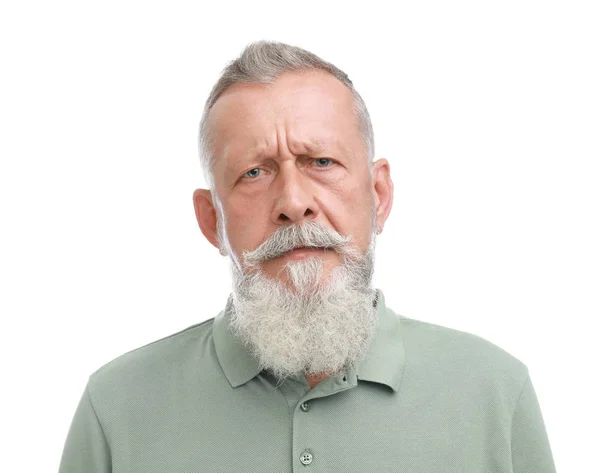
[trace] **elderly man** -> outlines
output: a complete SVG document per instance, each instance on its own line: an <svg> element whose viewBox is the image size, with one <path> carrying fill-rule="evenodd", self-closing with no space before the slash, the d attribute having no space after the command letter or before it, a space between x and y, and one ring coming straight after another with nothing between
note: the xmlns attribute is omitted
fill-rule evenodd
<svg viewBox="0 0 600 473"><path fill-rule="evenodd" d="M207 100L200 128L200 156L210 189L195 190L193 200L197 219L204 237L230 259L233 278L232 294L216 317L122 355L91 374L69 430L60 467L60 473L288 472L549 473L555 470L542 415L526 365L488 341L471 334L397 315L387 306L382 292L371 287L375 238L382 230L392 207L393 189L388 161L374 159L373 132L367 108L345 72L303 49L275 42L260 42L249 45L224 71Z"/></svg>

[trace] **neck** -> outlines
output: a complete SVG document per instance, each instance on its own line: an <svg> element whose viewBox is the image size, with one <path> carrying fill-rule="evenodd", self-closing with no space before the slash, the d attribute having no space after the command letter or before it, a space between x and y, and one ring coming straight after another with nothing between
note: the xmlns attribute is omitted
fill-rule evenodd
<svg viewBox="0 0 600 473"><path fill-rule="evenodd" d="M315 386L322 380L329 376L332 373L320 373L318 374L306 376L306 379L311 389Z"/></svg>

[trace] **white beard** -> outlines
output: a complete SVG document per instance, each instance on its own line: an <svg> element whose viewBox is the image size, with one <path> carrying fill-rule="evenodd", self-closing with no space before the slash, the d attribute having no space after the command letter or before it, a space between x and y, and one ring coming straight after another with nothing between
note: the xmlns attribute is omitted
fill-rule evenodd
<svg viewBox="0 0 600 473"><path fill-rule="evenodd" d="M375 235L373 235L369 249L364 256L354 252L340 251L341 264L333 269L326 281L321 281L323 270L323 261L318 257L310 257L301 261L289 261L282 271L288 282L288 286L278 280L271 279L263 272L243 273L236 264L232 264L233 282L233 305L229 324L233 332L259 362L261 369L265 369L281 380L289 376L309 375L339 372L364 358L375 331L376 311L374 304L375 291L370 287L373 272Z"/></svg>

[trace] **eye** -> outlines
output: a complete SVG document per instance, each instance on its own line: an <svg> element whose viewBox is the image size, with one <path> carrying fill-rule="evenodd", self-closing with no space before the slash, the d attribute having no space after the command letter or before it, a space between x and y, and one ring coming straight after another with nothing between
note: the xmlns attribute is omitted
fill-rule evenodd
<svg viewBox="0 0 600 473"><path fill-rule="evenodd" d="M328 158L318 158L314 160L318 168L324 168L329 167L332 163L333 165L333 160Z"/></svg>
<svg viewBox="0 0 600 473"><path fill-rule="evenodd" d="M261 171L260 168L254 168L244 173L244 177L253 178L255 178L259 176Z"/></svg>

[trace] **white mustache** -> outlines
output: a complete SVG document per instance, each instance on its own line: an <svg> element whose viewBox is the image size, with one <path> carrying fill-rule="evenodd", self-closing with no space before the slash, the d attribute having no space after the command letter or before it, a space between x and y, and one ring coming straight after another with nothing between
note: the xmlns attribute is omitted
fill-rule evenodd
<svg viewBox="0 0 600 473"><path fill-rule="evenodd" d="M345 236L314 221L307 221L298 225L287 225L281 227L271 235L258 247L252 251L243 251L242 256L245 264L249 266L254 266L258 263L278 257L300 247L332 249L342 254L353 255L357 251L349 245L353 236Z"/></svg>

